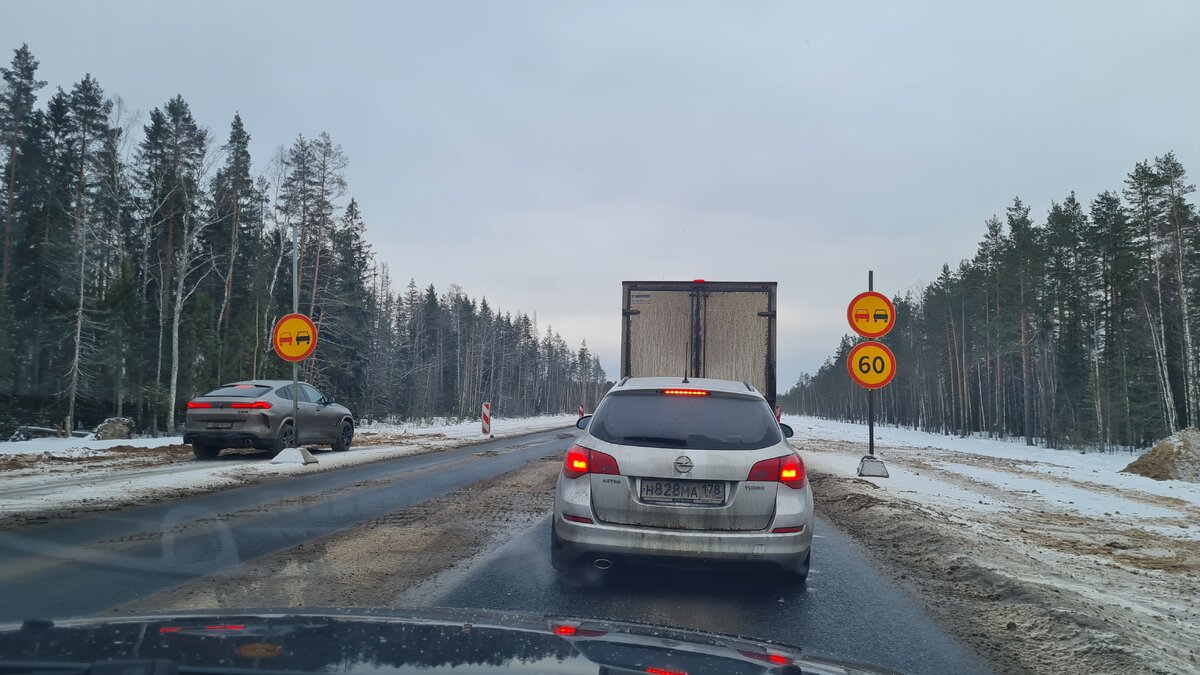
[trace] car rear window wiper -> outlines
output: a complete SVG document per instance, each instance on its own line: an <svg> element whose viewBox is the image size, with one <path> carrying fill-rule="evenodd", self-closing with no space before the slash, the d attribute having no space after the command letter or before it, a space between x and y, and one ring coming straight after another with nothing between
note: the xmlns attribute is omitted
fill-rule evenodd
<svg viewBox="0 0 1200 675"><path fill-rule="evenodd" d="M687 439L668 437L642 436L626 436L619 439L618 443L624 442L639 443L652 443L656 444L682 448L687 446Z"/></svg>

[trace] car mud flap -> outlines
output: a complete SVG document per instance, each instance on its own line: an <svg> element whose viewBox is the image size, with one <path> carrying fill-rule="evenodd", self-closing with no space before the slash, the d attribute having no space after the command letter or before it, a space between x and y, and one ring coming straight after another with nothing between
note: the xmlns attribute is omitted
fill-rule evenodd
<svg viewBox="0 0 1200 675"><path fill-rule="evenodd" d="M883 461L877 457L872 455L866 455L861 458L857 471L857 475L861 477L871 477L888 478L889 474Z"/></svg>

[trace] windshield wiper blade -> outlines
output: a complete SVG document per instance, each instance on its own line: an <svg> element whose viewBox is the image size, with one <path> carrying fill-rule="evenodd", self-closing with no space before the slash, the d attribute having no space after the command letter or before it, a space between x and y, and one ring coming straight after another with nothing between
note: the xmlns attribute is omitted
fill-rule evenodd
<svg viewBox="0 0 1200 675"><path fill-rule="evenodd" d="M678 438L666 437L644 436L627 436L622 438L623 441L663 444L672 447L678 447L682 448L687 446L687 440Z"/></svg>

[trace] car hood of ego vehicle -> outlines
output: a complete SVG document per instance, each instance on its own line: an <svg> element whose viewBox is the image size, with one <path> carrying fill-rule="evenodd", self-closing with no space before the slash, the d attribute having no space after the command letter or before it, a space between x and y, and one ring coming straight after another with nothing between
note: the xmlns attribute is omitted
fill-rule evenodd
<svg viewBox="0 0 1200 675"><path fill-rule="evenodd" d="M51 622L34 620L0 627L0 673L119 673L131 675L179 673L363 672L378 673L537 673L699 675L893 672L801 654L799 648L758 640L632 623L475 610L440 609L415 611L309 610L193 612Z"/></svg>

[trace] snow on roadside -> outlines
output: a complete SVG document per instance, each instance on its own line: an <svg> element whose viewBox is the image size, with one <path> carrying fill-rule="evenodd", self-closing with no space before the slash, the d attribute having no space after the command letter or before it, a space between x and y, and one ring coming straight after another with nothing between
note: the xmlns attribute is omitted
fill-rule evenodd
<svg viewBox="0 0 1200 675"><path fill-rule="evenodd" d="M311 473L456 447L484 441L479 422L418 425L371 425L359 430L349 452L316 451L317 465L269 464L269 453L226 452L215 461L195 461L189 445L183 445L180 437L102 441L79 439L44 439L0 444L10 451L0 455L0 529L71 512L92 511L210 492L286 475ZM492 435L497 439L556 429L573 429L575 414L492 420Z"/></svg>
<svg viewBox="0 0 1200 675"><path fill-rule="evenodd" d="M56 457L96 456L106 454L105 451L115 447L127 446L141 448L154 448L182 444L182 438L178 436L171 437L106 440L101 441L88 438L46 438L0 443L0 456L19 455L45 455Z"/></svg>
<svg viewBox="0 0 1200 675"><path fill-rule="evenodd" d="M874 551L951 631L989 657L1001 672L1193 672L1200 655L1200 580L1200 486L1178 480L1159 481L1119 472L1131 461L1129 455L1044 449L984 438L962 438L887 427L876 429L876 454L886 462L890 478L859 479L854 472L866 449L867 426L790 416L784 420L797 432L792 439L808 467L817 509Z"/></svg>
<svg viewBox="0 0 1200 675"><path fill-rule="evenodd" d="M1092 517L1113 517L1132 522L1169 520L1167 531L1182 538L1195 538L1199 528L1188 527L1200 513L1200 485L1176 480L1160 481L1120 471L1132 461L1129 453L1080 452L1076 450L1054 450L999 440L974 437L963 438L900 428L876 426L877 453L887 464L892 479L877 481L880 487L896 494L920 497L943 505L985 511L1019 507L986 496L989 489L1022 493L1044 508ZM854 477L861 449L836 451L841 444L866 442L867 425L788 415L784 420L797 432L791 441L798 446L818 452L804 459L822 472Z"/></svg>

